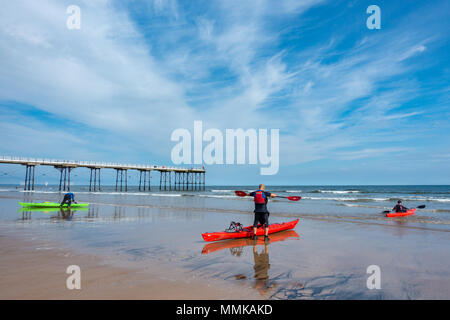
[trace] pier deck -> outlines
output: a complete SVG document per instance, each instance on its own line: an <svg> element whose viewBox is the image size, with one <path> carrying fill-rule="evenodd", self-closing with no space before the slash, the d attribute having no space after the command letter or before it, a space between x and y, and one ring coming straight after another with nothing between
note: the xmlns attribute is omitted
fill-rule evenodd
<svg viewBox="0 0 450 320"><path fill-rule="evenodd" d="M24 190L34 190L35 176L35 166L52 166L60 171L60 176L59 191L70 191L70 175L71 171L77 168L87 168L91 170L90 175L90 191L101 191L100 178L100 169L111 169L116 170L116 191L127 191L127 170L135 170L140 171L139 190L144 191L151 189L150 184L151 171L158 171L160 174L159 190L204 190L206 170L203 168L191 168L169 167L157 165L119 164L121 163L66 160L42 159L35 158L13 157L0 156L0 164L16 164L26 166L25 183Z"/></svg>

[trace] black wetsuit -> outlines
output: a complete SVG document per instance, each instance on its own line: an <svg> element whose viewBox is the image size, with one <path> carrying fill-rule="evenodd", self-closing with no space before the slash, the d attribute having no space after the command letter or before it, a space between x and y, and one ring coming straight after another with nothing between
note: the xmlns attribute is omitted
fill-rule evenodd
<svg viewBox="0 0 450 320"><path fill-rule="evenodd" d="M397 204L392 210L392 211L397 212L407 212L408 208L407 208L400 204Z"/></svg>
<svg viewBox="0 0 450 320"><path fill-rule="evenodd" d="M267 209L267 206L268 198L272 196L270 192L265 192L264 190L265 198L265 203L260 204L256 203L255 204L255 209L254 211L255 215L253 227L258 227L258 224L265 225L265 227L268 227L269 223L268 218L270 213ZM254 197L256 194L256 190L255 192L251 192L249 195Z"/></svg>

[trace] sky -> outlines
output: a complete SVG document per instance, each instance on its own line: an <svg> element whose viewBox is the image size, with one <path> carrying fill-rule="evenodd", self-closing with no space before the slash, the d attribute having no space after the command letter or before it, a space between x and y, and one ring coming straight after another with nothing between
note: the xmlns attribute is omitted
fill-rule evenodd
<svg viewBox="0 0 450 320"><path fill-rule="evenodd" d="M204 129L216 129L224 133L229 129L279 129L279 171L273 175L260 175L261 164L206 164L208 185L251 185L263 182L270 185L379 184L450 184L450 152L449 55L450 5L448 1L426 1L226 0L188 1L174 0L94 1L18 0L3 2L0 13L0 155L145 164L174 165L170 154L176 143L171 140L171 134L180 127L193 132L194 121L202 121ZM25 168L0 164L0 183L18 183L23 180ZM380 8L381 29L369 29L365 23L371 14L365 11L373 3ZM80 7L80 29L68 29L69 5ZM37 168L51 179L57 179L57 171L51 168ZM114 172L102 175L104 183L113 180ZM90 172L76 174L83 180Z"/></svg>

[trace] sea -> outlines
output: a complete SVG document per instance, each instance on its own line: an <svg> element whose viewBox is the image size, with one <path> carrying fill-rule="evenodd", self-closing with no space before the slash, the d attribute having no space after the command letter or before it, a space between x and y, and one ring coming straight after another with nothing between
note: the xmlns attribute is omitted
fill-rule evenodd
<svg viewBox="0 0 450 320"><path fill-rule="evenodd" d="M403 205L409 208L425 205L425 209L417 209L416 214L405 219L396 219L408 225L415 224L422 224L427 227L450 228L450 185L358 185L336 186L328 185L326 186L267 186L266 190L280 196L300 196L301 200L297 202L282 198L271 199L268 205L271 216L295 217L300 215L304 218L319 219L374 221L381 223L388 223L394 219L385 217L384 211L392 209L396 204L398 200L402 200ZM127 192L116 191L115 186L105 186L98 192L89 192L89 186L82 186L78 185L71 188L77 200L99 205L112 205L141 208L155 208L189 210L198 210L206 212L252 213L253 207L252 199L248 197L242 198L235 195L236 190L250 192L255 190L257 186L209 186L202 190L187 191L173 190L160 190L158 186L152 186L150 191L140 191L134 186L128 186ZM0 185L0 197L13 197L26 202L43 201L61 201L63 192L58 191L58 186L37 186L34 192L25 191L20 187L12 185Z"/></svg>

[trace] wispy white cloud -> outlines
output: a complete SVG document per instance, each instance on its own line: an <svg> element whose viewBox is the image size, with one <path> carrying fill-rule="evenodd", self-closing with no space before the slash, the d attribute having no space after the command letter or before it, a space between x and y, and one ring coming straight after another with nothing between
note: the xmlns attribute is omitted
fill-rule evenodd
<svg viewBox="0 0 450 320"><path fill-rule="evenodd" d="M125 13L114 11L108 1L96 2L85 1L82 6L82 21L81 30L70 31L64 26L67 15L63 4L50 1L43 1L38 4L27 1L18 1L6 4L1 14L1 29L7 31L0 34L2 39L0 56L2 63L0 98L29 104L51 113L97 128L121 133L141 142L146 148L153 148L162 152L162 143L167 144L169 133L167 122L180 125L190 118L191 112L184 100L182 87L166 78L164 70L160 70L157 62L149 55L141 34L135 28ZM21 30L34 30L41 41L34 41L23 37ZM152 144L147 141L150 136L156 143ZM122 33L127 34L126 38L119 37ZM25 34L33 35L33 31Z"/></svg>
<svg viewBox="0 0 450 320"><path fill-rule="evenodd" d="M225 0L207 3L215 9L195 12L185 12L181 3L174 0L156 0L143 3L149 14L148 24L134 21L128 12L120 11L109 1L81 1L82 19L81 31L68 31L65 22L67 15L63 4L52 1L17 1L5 3L0 14L0 99L25 103L59 116L127 139L131 145L170 157L170 131L180 127L191 128L194 120L203 120L205 127L228 128L281 128L281 164L296 164L324 158L355 159L402 150L390 144L409 138L411 133L398 127L395 137L380 129L389 128L393 120L400 123L425 112L400 108L419 94L420 84L407 75L421 66L410 61L427 53L435 40L426 32L411 33L404 23L380 33L362 36L349 45L338 30L322 41L291 50L280 45L286 30L273 28L272 21L296 17L295 23L302 24L301 18L308 10L326 3L318 0L302 1ZM388 146L381 148L371 145L384 143ZM61 131L54 131L53 136L59 135Z"/></svg>
<svg viewBox="0 0 450 320"><path fill-rule="evenodd" d="M337 159L342 160L355 160L365 158L369 158L379 157L387 155L391 155L392 157L396 157L409 150L408 148L368 148L360 150L354 151L338 152L336 153Z"/></svg>

